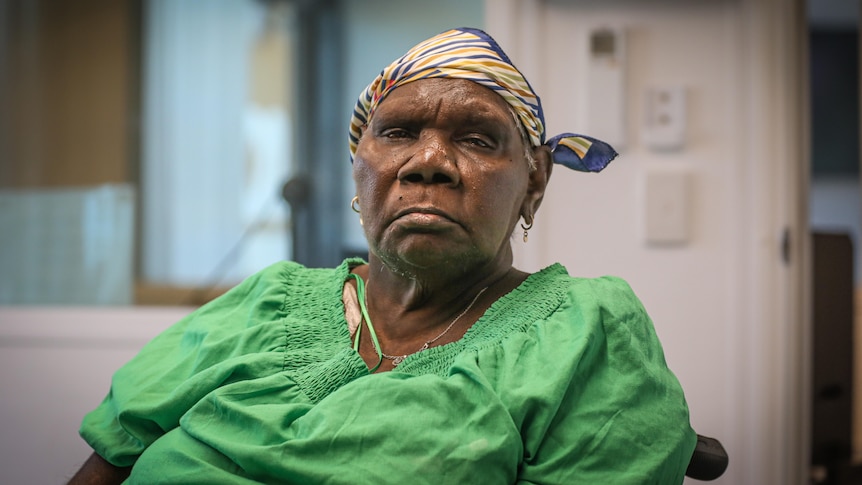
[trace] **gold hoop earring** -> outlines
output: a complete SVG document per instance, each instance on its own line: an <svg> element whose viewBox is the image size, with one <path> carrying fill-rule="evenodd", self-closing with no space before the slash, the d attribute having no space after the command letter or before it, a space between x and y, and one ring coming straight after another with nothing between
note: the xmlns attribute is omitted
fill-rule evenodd
<svg viewBox="0 0 862 485"><path fill-rule="evenodd" d="M360 214L359 220L360 224L364 226L364 224L363 220L361 216L360 208L358 206L359 199L358 195L357 195L352 198L350 205L351 208L355 213Z"/></svg>
<svg viewBox="0 0 862 485"><path fill-rule="evenodd" d="M525 226L524 223L520 224L523 230L524 230L523 235L523 242L526 243L528 242L528 232L533 226L533 218L529 216L529 220L528 225ZM525 222L527 222L527 217L525 217Z"/></svg>

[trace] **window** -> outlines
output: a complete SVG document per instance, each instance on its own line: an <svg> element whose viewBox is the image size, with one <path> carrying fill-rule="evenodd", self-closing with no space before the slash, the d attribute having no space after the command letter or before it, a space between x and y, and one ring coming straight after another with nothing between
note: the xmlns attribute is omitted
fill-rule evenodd
<svg viewBox="0 0 862 485"><path fill-rule="evenodd" d="M246 0L226 2L191 0L151 0L145 3L142 104L141 223L141 278L149 283L197 287L232 285L270 263L290 257L289 209L280 197L280 189L292 168L294 112L295 11L292 2Z"/></svg>
<svg viewBox="0 0 862 485"><path fill-rule="evenodd" d="M349 255L364 255L367 250L357 218L349 209L353 188L347 148L347 123L355 97L382 67L418 41L454 26L482 26L484 1L280 0L5 0L0 7L0 117L0 304L200 304L267 264L289 258L310 266L333 266ZM290 180L287 192L291 205L282 200L282 188Z"/></svg>

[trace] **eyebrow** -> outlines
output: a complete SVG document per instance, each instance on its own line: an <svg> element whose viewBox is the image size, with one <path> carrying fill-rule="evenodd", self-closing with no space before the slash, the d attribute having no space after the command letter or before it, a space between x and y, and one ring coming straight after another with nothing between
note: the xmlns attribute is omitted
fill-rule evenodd
<svg viewBox="0 0 862 485"><path fill-rule="evenodd" d="M495 109L482 102L479 106L469 101L462 106L468 108L452 118L455 124L460 128L466 127L480 129L499 138L501 141L522 138L520 123L511 109ZM412 109L386 109L382 104L369 121L369 127L390 127L397 126L407 128L414 128L427 122L431 118L431 113L424 111L418 112ZM509 133L513 128L516 133Z"/></svg>
<svg viewBox="0 0 862 485"><path fill-rule="evenodd" d="M484 130L492 131L494 135L507 139L511 137L520 137L519 131L520 129L508 111L504 114L500 113L482 112L471 111L465 116L460 119L461 123L470 126L475 126ZM511 130L514 129L514 134Z"/></svg>
<svg viewBox="0 0 862 485"><path fill-rule="evenodd" d="M479 111L472 110L453 118L460 123L483 126L481 125L504 126L509 129L511 123L517 128L516 121L508 111L504 113L492 113L485 110ZM387 123L401 123L414 124L417 122L425 121L430 117L430 113L423 112L417 115L413 113L401 111L379 110L370 121L373 122L378 119Z"/></svg>

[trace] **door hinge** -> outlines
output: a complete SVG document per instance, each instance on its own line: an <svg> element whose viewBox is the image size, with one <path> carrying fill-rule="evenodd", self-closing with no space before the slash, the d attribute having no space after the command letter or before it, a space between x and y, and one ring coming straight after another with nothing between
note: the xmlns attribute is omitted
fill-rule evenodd
<svg viewBox="0 0 862 485"><path fill-rule="evenodd" d="M788 266L791 262L791 233L789 227L785 227L782 234L781 243L781 257L783 262Z"/></svg>

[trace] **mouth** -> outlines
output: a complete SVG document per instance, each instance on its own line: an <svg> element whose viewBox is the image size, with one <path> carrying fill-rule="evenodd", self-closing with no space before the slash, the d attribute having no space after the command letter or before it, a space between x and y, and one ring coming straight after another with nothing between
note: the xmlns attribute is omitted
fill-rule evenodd
<svg viewBox="0 0 862 485"><path fill-rule="evenodd" d="M426 214L439 216L447 219L452 220L452 219L448 214L443 211L436 208L430 207L412 207L399 211L396 215L395 219L402 217L406 215L415 214Z"/></svg>
<svg viewBox="0 0 862 485"><path fill-rule="evenodd" d="M411 207L398 212L393 220L413 225L426 226L431 226L439 224L448 224L457 223L452 217L445 212L436 208L428 207Z"/></svg>

